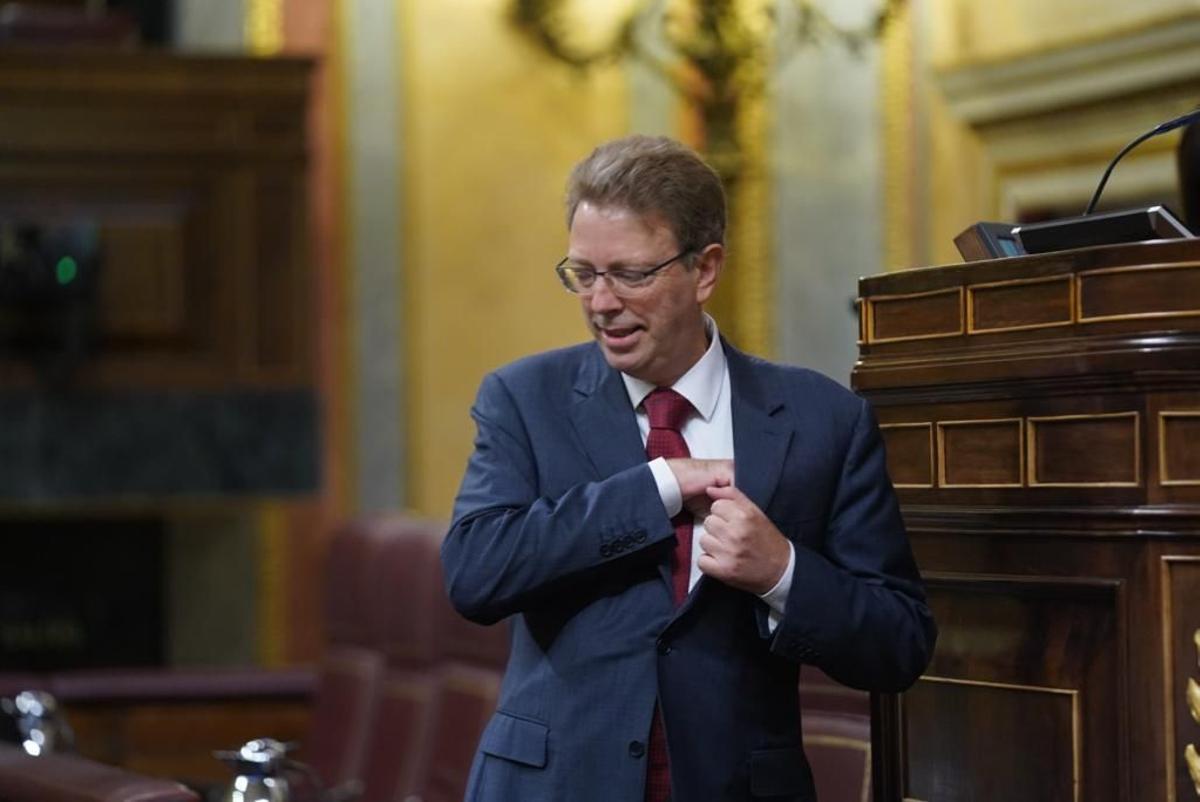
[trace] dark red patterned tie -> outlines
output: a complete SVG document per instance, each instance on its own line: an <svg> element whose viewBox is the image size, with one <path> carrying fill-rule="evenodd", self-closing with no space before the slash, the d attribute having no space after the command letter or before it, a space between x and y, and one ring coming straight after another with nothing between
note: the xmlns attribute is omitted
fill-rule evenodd
<svg viewBox="0 0 1200 802"><path fill-rule="evenodd" d="M642 401L651 425L645 448L650 460L660 457L668 459L690 457L690 452L680 430L694 409L688 400L673 390L658 387ZM646 802L666 802L670 795L670 770L664 729L660 711L656 708L649 740L646 792ZM671 560L672 594L676 605L681 604L687 595L691 566L693 516L685 509L672 519L677 541Z"/></svg>

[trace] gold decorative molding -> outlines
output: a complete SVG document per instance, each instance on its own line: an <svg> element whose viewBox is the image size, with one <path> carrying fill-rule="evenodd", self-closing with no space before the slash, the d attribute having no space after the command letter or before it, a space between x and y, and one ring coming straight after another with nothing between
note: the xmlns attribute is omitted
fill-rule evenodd
<svg viewBox="0 0 1200 802"><path fill-rule="evenodd" d="M1200 686L1194 678L1189 678L1186 693L1186 697L1189 711L1193 719L1196 723L1200 724Z"/></svg>
<svg viewBox="0 0 1200 802"><path fill-rule="evenodd" d="M1074 802L1080 802L1082 767L1082 715L1079 690L1075 689L988 681L946 677L926 674L920 677L917 682L929 682L938 684L961 685L1013 691L1017 692L1062 695L1068 697L1071 705L1072 755L1072 782Z"/></svg>
<svg viewBox="0 0 1200 802"><path fill-rule="evenodd" d="M1163 486L1195 486L1200 485L1200 478L1172 479L1169 474L1167 459L1167 445L1168 441L1166 429L1167 418L1200 418L1200 410L1166 410L1158 412L1158 450L1159 484ZM1200 630L1197 630L1198 636L1200 638ZM1200 650L1200 639L1197 644Z"/></svg>
<svg viewBox="0 0 1200 802"><path fill-rule="evenodd" d="M1182 317L1190 317L1200 315L1200 304L1191 309L1151 311L1091 316L1085 316L1083 311L1086 280L1092 277L1119 274L1139 274L1143 276L1170 270L1200 270L1200 262L1180 262L1182 263L1144 265L1103 268L1078 272L1075 278L1077 285L1075 293L1075 317L1078 323L1088 323Z"/></svg>
<svg viewBox="0 0 1200 802"><path fill-rule="evenodd" d="M1189 743L1185 749L1184 758L1191 778L1195 786L1197 795L1200 796L1200 755L1193 744Z"/></svg>
<svg viewBox="0 0 1200 802"><path fill-rule="evenodd" d="M1023 486L1021 479L1026 473L1026 454L1024 446L1024 423L1022 418L1016 417L1005 418L940 421L937 424L937 479L939 487L953 489L1018 488ZM963 428L982 425L1017 424L1018 481L1011 483L951 483L948 479L946 471L946 455L945 428Z"/></svg>
<svg viewBox="0 0 1200 802"><path fill-rule="evenodd" d="M1075 283L1068 273L1067 275L1012 279L1001 281L967 285L966 290L967 295L965 308L967 324L967 334L972 335L1020 331L1069 325L1075 322ZM1046 283L1061 282L1067 284L1068 304L1068 313L1065 319L1048 322L995 327L981 329L976 325L975 316L976 292L997 288Z"/></svg>
<svg viewBox="0 0 1200 802"><path fill-rule="evenodd" d="M275 55L282 51L284 43L284 0L246 0L244 32L247 48L253 55L264 56Z"/></svg>
<svg viewBox="0 0 1200 802"><path fill-rule="evenodd" d="M928 291L913 293L890 295L868 296L865 300L867 312L866 338L868 344L878 344L933 339L960 336L965 332L963 307L965 294L963 287L957 286ZM958 298L958 308L957 325L955 329L942 332L884 337L880 337L876 332L877 309L879 305L917 299L956 294Z"/></svg>
<svg viewBox="0 0 1200 802"><path fill-rule="evenodd" d="M1140 412L1126 412L1028 417L1026 421L1027 485L1031 487L1078 487L1082 488L1121 487L1141 487L1142 446L1141 441ZM1121 418L1130 417L1133 422L1133 452L1132 481L1064 482L1046 482L1039 479L1037 473L1038 456L1037 439L1037 426L1042 423L1068 421L1089 421Z"/></svg>

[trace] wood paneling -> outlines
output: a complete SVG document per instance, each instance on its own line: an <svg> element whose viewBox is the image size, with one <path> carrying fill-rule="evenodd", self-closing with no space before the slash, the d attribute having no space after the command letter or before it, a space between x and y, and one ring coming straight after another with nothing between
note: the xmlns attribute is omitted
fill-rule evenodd
<svg viewBox="0 0 1200 802"><path fill-rule="evenodd" d="M1073 283L1069 275L972 285L968 285L968 329L971 334L1023 330L1064 325L1073 322Z"/></svg>
<svg viewBox="0 0 1200 802"><path fill-rule="evenodd" d="M956 288L895 296L879 296L869 300L867 342L892 342L953 336L961 333L964 329L962 314L962 291Z"/></svg>
<svg viewBox="0 0 1200 802"><path fill-rule="evenodd" d="M1159 426L1160 480L1163 485L1200 485L1200 448L1195 447L1200 441L1200 410L1172 410L1159 412Z"/></svg>
<svg viewBox="0 0 1200 802"><path fill-rule="evenodd" d="M85 221L99 228L102 244L96 305L97 343L78 379L87 386L131 388L304 385L312 383L312 287L306 219L306 104L309 63L299 59L198 58L155 53L2 51L0 63L0 216L34 224ZM0 359L0 379L10 386L33 384L35 375L20 359Z"/></svg>
<svg viewBox="0 0 1200 802"><path fill-rule="evenodd" d="M1006 802L1019 799L1028 802L1061 802L1078 799L1078 745L1079 737L1078 693L1062 689L957 680L926 676L905 696L904 705L910 772L906 795L911 798L949 802ZM1007 739L1017 748L1002 750L993 748L997 739ZM984 729L978 725L980 718L989 722Z"/></svg>
<svg viewBox="0 0 1200 802"><path fill-rule="evenodd" d="M938 422L939 486L950 488L981 487L1021 487L1024 459L1021 419L985 420Z"/></svg>
<svg viewBox="0 0 1200 802"><path fill-rule="evenodd" d="M67 705L65 712L76 734L80 753L91 759L149 775L174 778L195 783L223 785L232 778L232 769L211 755L216 750L236 749L252 738L270 737L286 742L300 743L308 734L310 716L309 699L285 700L247 698L198 702L179 701L91 703L79 702Z"/></svg>
<svg viewBox="0 0 1200 802"><path fill-rule="evenodd" d="M1200 557L1168 555L1161 559L1163 604L1164 658L1164 703L1166 714L1166 767L1173 799L1180 800L1190 799L1195 786L1200 784L1192 775L1187 756L1189 745L1194 750L1200 750L1200 603Z"/></svg>
<svg viewBox="0 0 1200 802"><path fill-rule="evenodd" d="M1097 415L1072 415L1029 418L1030 486L1075 486L1084 487L1137 486L1141 478L1141 458L1139 416L1135 412Z"/></svg>
<svg viewBox="0 0 1200 802"><path fill-rule="evenodd" d="M1169 264L1111 268L1079 273L1079 319L1084 322L1192 315L1200 315L1200 264Z"/></svg>

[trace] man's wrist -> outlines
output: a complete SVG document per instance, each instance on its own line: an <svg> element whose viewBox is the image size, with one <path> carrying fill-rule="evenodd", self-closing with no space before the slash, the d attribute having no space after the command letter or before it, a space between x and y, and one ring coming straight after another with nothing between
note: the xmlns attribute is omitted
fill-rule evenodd
<svg viewBox="0 0 1200 802"><path fill-rule="evenodd" d="M782 615L786 606L792 583L795 565L795 546L788 540L789 555L787 565L779 579L773 587L759 596L775 613Z"/></svg>
<svg viewBox="0 0 1200 802"><path fill-rule="evenodd" d="M678 480L664 458L659 457L647 462L651 471L668 518L672 518L680 512L683 504L682 493Z"/></svg>

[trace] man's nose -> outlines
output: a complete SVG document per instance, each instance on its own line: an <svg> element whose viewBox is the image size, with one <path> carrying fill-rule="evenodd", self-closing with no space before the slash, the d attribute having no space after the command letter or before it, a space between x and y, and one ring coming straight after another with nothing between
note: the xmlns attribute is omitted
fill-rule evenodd
<svg viewBox="0 0 1200 802"><path fill-rule="evenodd" d="M609 313L619 311L623 306L623 302L613 291L607 276L600 276L593 286L593 290L588 300L591 311L597 313Z"/></svg>

